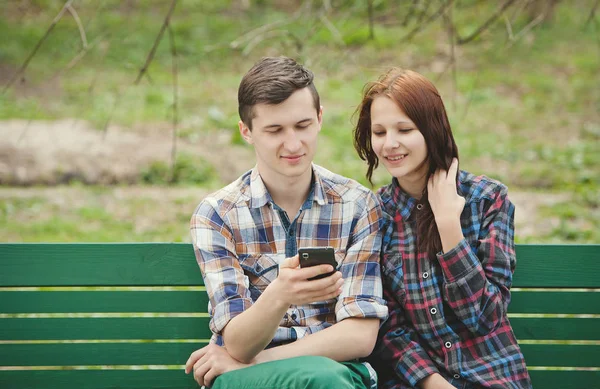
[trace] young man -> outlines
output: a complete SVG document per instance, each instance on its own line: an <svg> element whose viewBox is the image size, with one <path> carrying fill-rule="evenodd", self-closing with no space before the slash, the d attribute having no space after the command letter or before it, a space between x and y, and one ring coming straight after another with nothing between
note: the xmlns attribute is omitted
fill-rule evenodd
<svg viewBox="0 0 600 389"><path fill-rule="evenodd" d="M254 168L226 187L207 197L200 203L191 220L191 233L196 255L210 300L212 344L193 352L186 364L186 373L192 372L197 383L215 388L376 388L376 376L370 365L356 361L370 354L375 344L380 321L387 317L387 308L383 300L379 264L381 211L374 195L356 182L332 173L312 163L322 122L322 110L311 72L288 57L262 58L242 79L238 92L241 136L255 148L257 163ZM322 279L308 280L316 276L334 271L330 264L299 268L298 247L334 247L338 270Z"/></svg>

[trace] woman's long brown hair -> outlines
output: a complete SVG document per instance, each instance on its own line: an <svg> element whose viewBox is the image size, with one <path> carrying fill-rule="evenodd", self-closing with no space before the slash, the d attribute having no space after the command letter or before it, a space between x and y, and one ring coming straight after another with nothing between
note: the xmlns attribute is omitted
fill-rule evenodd
<svg viewBox="0 0 600 389"><path fill-rule="evenodd" d="M427 149L427 162L429 166L426 183L433 173L439 169L448 170L453 158L458 158L458 149L454 140L443 102L438 91L430 81L420 74L413 71L396 68L391 68L376 81L367 85L364 90L362 102L357 109L358 120L354 133L354 145L361 159L366 161L368 165L366 176L372 185L372 175L379 162L371 143L371 105L375 96L386 96L396 103L399 107L413 122L424 137ZM417 218L417 247L420 252L427 252L429 257L433 258L436 254L442 250L442 244L432 210L427 199L427 187L425 187L420 201L424 207L419 213Z"/></svg>

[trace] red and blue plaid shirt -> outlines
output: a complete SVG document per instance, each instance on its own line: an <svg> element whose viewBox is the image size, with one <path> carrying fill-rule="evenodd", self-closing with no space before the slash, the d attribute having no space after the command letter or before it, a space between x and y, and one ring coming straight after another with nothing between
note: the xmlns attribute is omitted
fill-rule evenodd
<svg viewBox="0 0 600 389"><path fill-rule="evenodd" d="M371 360L379 375L380 387L397 389L414 388L419 381L436 372L459 388L532 388L523 357L507 317L512 277L516 262L514 247L514 207L507 197L507 187L484 176L477 176L461 171L458 180L458 193L467 200L460 218L464 239L450 251L437 254L435 260L417 249L416 220L422 207L418 207L419 201L402 191L396 180L378 191L384 213L389 221L383 240L382 274L384 283L384 297L387 301L390 313L389 319L382 325L378 342Z"/></svg>

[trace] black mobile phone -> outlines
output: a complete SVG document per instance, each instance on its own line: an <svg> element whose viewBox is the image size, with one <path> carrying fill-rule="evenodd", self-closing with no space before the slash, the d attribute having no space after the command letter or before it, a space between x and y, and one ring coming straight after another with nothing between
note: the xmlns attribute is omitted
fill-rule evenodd
<svg viewBox="0 0 600 389"><path fill-rule="evenodd" d="M332 265L334 269L331 273L323 274L315 277L309 278L309 280L321 279L329 276L333 274L336 270L337 266L337 262L335 258L334 251L333 247L309 247L305 248L301 248L298 250L300 266L303 268L318 265L325 264Z"/></svg>

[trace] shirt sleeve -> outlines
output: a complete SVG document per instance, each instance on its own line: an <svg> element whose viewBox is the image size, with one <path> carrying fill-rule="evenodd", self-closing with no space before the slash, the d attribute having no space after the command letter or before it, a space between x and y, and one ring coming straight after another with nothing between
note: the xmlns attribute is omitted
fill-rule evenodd
<svg viewBox="0 0 600 389"><path fill-rule="evenodd" d="M394 275L384 276L386 286L384 290L384 295L390 311L389 317L380 328L377 344L369 360L376 366L381 366L384 371L393 371L395 377L412 387L417 387L418 382L432 374L439 372L435 364L421 345L421 342L417 334L407 322L404 315L403 301L405 297L401 266L398 267ZM397 290L399 295L395 295L392 290ZM391 287L390 283L394 283L395 287Z"/></svg>
<svg viewBox="0 0 600 389"><path fill-rule="evenodd" d="M471 213L482 215L477 247L472 247L464 238L456 247L445 253L438 253L437 258L444 274L444 298L461 322L474 334L485 335L495 330L501 323L506 313L510 298L510 287L512 283L512 276L516 263L514 244L514 205L508 200L506 187L499 187L491 200L485 199L470 206L479 207Z"/></svg>
<svg viewBox="0 0 600 389"><path fill-rule="evenodd" d="M345 256L340 267L344 281L341 294L338 298L335 309L337 323L347 318L378 318L384 321L387 317L388 309L382 297L383 293L379 260L382 240L381 235L382 212L378 201L373 193L369 192L366 196L365 207L352 219L353 228Z"/></svg>
<svg viewBox="0 0 600 389"><path fill-rule="evenodd" d="M192 217L190 224L190 230L195 254L203 277L210 303L211 320L209 325L212 332L219 335L231 319L248 309L253 303L249 290L249 281L238 261L232 232L219 213L217 201L213 199L205 199L198 207Z"/></svg>

